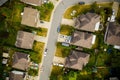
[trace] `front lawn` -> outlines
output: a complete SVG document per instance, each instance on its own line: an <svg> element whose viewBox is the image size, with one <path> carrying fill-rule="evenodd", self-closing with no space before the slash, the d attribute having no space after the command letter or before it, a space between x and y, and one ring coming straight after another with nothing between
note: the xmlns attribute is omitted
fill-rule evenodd
<svg viewBox="0 0 120 80"><path fill-rule="evenodd" d="M31 52L30 55L31 60L36 63L40 63L42 59L42 55L44 47L44 43L38 42L34 42L33 50L36 52L34 53Z"/></svg>
<svg viewBox="0 0 120 80"><path fill-rule="evenodd" d="M100 9L100 8L106 8L111 8L112 3L110 2L111 3L106 3L96 4L96 2L92 3L94 4L88 5L81 5L77 4L73 6L72 6L66 10L64 14L64 18L71 19L75 17L76 17L81 14L86 14L84 13L91 11L92 13L95 9L95 13L97 11L101 12ZM76 11L75 15L71 16L71 12L72 14L74 10ZM99 9L99 5L100 7ZM109 14L110 14L110 13L109 12Z"/></svg>
<svg viewBox="0 0 120 80"><path fill-rule="evenodd" d="M74 17L76 17L78 15L85 13L91 9L90 6L91 5L81 5L77 4L67 9L64 14L64 18L71 19ZM71 14L73 10L76 10L76 14L73 16L71 16Z"/></svg>
<svg viewBox="0 0 120 80"><path fill-rule="evenodd" d="M41 28L41 30L37 32L37 35L45 37L47 36L47 33L48 29L46 28Z"/></svg>
<svg viewBox="0 0 120 80"><path fill-rule="evenodd" d="M62 46L62 44L58 42L57 45L55 56L62 57L64 58L68 56L70 52L71 48L69 47Z"/></svg>
<svg viewBox="0 0 120 80"><path fill-rule="evenodd" d="M69 35L67 36L71 35L74 30L75 29L71 26L67 25L61 25L60 30L60 34Z"/></svg>

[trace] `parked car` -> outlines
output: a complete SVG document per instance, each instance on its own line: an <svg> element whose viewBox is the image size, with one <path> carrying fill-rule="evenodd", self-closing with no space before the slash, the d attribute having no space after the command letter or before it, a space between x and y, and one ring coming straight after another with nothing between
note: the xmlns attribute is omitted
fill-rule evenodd
<svg viewBox="0 0 120 80"><path fill-rule="evenodd" d="M57 27L57 31L59 34L60 30L60 26Z"/></svg>
<svg viewBox="0 0 120 80"><path fill-rule="evenodd" d="M47 51L48 49L46 47L44 54L45 57L47 55Z"/></svg>
<svg viewBox="0 0 120 80"><path fill-rule="evenodd" d="M86 2L81 1L77 4L84 5L85 3Z"/></svg>

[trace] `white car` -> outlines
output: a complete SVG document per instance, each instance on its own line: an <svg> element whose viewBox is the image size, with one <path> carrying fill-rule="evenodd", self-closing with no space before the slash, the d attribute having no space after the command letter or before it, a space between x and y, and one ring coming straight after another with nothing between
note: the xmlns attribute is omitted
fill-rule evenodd
<svg viewBox="0 0 120 80"><path fill-rule="evenodd" d="M47 55L47 51L48 49L46 47L44 54L45 57Z"/></svg>

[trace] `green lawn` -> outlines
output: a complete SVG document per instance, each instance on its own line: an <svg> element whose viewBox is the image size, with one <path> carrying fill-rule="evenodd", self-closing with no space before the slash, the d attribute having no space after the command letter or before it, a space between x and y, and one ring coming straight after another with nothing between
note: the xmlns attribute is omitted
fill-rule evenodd
<svg viewBox="0 0 120 80"><path fill-rule="evenodd" d="M41 6L33 7L36 8L40 11L40 18L41 20L50 21L51 14L54 7L53 3L51 2L43 4Z"/></svg>
<svg viewBox="0 0 120 80"><path fill-rule="evenodd" d="M33 51L34 49L35 53L31 53L30 56L32 61L36 63L40 63L42 59L42 55L44 46L44 43L38 42L34 42Z"/></svg>
<svg viewBox="0 0 120 80"><path fill-rule="evenodd" d="M62 57L63 57L63 58L68 56L70 52L71 48L69 47L62 46L61 43L57 43L57 48L56 49L55 56Z"/></svg>
<svg viewBox="0 0 120 80"><path fill-rule="evenodd" d="M60 32L60 34L69 35L71 35L74 30L75 29L71 26L67 25L61 25Z"/></svg>
<svg viewBox="0 0 120 80"><path fill-rule="evenodd" d="M83 14L89 11L93 8L94 10L94 7L96 11L100 11L98 7L98 6L102 6L102 8L105 7L103 8L107 7L111 8L112 3L111 2L109 3L105 3L94 5L95 4L91 5L81 5L77 4L68 8L65 12L64 14L64 18L71 19L74 17L76 17L81 14ZM76 10L76 14L73 16L71 16L71 14L73 10ZM98 9L97 10L97 8L98 8Z"/></svg>
<svg viewBox="0 0 120 80"><path fill-rule="evenodd" d="M72 18L78 16L76 15L82 14L90 10L90 5L81 5L77 4L67 9L64 14L64 18L72 19ZM74 9L75 10L77 11L75 15L72 17L71 14L71 13Z"/></svg>
<svg viewBox="0 0 120 80"><path fill-rule="evenodd" d="M47 33L48 29L46 28L41 28L41 30L37 32L37 35L46 37L47 35Z"/></svg>

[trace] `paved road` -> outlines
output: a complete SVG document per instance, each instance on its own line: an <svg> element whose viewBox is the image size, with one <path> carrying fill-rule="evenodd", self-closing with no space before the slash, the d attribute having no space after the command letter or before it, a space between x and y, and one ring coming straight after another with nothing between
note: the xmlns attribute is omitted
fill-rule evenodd
<svg viewBox="0 0 120 80"><path fill-rule="evenodd" d="M51 24L48 37L48 41L46 47L48 48L48 52L47 56L44 57L43 60L42 64L43 68L44 71L40 73L40 79L38 80L49 80L50 72L51 72L52 62L53 60L56 47L56 43L58 35L57 31L57 27L60 25L62 18L62 16L65 10L66 9L70 6L72 6L74 4L78 3L80 1L84 1L82 0L63 0L55 7L55 11L54 9L51 19ZM113 1L111 0L84 0L85 3L90 3L96 1L102 2L109 1Z"/></svg>

